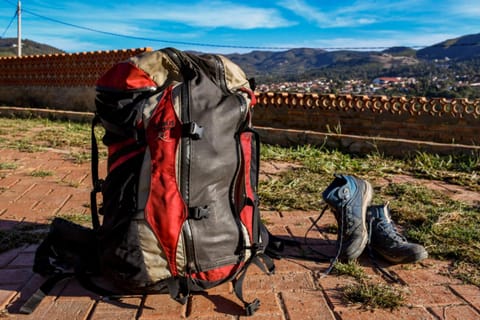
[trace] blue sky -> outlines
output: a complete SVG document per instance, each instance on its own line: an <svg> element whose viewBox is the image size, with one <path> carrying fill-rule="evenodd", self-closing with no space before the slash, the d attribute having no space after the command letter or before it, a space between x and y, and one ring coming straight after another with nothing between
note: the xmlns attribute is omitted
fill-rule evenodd
<svg viewBox="0 0 480 320"><path fill-rule="evenodd" d="M160 0L125 1L95 0L73 1L45 0L22 0L22 38L48 44L69 52L75 52L150 47L154 49L171 46L184 50L194 50L219 53L248 52L254 50L284 50L297 47L323 48L328 50L369 48L376 50L394 46L404 46L419 47L432 45L445 40L468 34L480 33L480 0L474 0L380 0L364 1L322 0L313 1L299 0L257 1L205 0L166 1ZM17 0L0 0L0 37L17 37L17 23L14 18Z"/></svg>

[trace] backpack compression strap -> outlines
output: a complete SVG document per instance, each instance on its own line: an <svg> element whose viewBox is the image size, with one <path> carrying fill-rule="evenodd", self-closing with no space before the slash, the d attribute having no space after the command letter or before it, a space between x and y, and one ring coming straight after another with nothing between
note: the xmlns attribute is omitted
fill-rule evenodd
<svg viewBox="0 0 480 320"><path fill-rule="evenodd" d="M95 134L95 128L98 123L100 123L100 117L96 114L92 120L91 131L91 169L92 183L93 187L90 194L91 209L91 213L93 229L97 231L100 226L97 205L97 200L96 195L101 191L103 180L99 180L98 169L98 147L97 140Z"/></svg>
<svg viewBox="0 0 480 320"><path fill-rule="evenodd" d="M238 277L232 281L233 286L235 294L239 300L243 302L246 313L246 316L251 316L257 311L260 306L260 300L256 298L252 302L248 302L244 299L243 294L243 282L245 278L249 266L253 263L258 267L265 273L269 275L274 274L275 266L271 258L263 253L256 253L247 263L247 264Z"/></svg>

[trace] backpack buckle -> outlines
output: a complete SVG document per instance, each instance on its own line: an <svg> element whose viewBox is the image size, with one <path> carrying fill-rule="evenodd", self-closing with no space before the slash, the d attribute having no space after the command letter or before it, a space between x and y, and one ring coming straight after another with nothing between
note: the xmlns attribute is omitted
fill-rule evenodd
<svg viewBox="0 0 480 320"><path fill-rule="evenodd" d="M251 316L259 309L260 305L260 301L257 299L254 300L254 301L250 303L246 303L245 306L246 316Z"/></svg>
<svg viewBox="0 0 480 320"><path fill-rule="evenodd" d="M204 128L196 123L197 122L191 122L183 124L182 129L182 135L185 136L192 138L193 140L197 140L202 139L204 130Z"/></svg>
<svg viewBox="0 0 480 320"><path fill-rule="evenodd" d="M200 220L204 218L208 218L210 212L209 211L208 206L204 206L206 207L193 207L189 208L189 218L196 220Z"/></svg>

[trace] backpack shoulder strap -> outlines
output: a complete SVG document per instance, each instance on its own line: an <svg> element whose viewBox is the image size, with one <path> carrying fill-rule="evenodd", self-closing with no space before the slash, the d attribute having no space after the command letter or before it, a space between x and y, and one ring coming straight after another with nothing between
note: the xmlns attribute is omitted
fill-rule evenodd
<svg viewBox="0 0 480 320"><path fill-rule="evenodd" d="M48 278L36 292L22 305L19 311L24 314L31 314L45 297L55 286L59 282L68 278L74 277L76 275L73 273L60 273L52 276Z"/></svg>
<svg viewBox="0 0 480 320"><path fill-rule="evenodd" d="M91 131L91 169L92 183L93 187L90 194L91 213L93 230L97 230L100 226L97 205L97 199L96 195L100 192L102 187L103 181L99 179L98 168L98 147L97 140L95 134L95 129L96 125L100 123L100 118L96 113L92 120Z"/></svg>

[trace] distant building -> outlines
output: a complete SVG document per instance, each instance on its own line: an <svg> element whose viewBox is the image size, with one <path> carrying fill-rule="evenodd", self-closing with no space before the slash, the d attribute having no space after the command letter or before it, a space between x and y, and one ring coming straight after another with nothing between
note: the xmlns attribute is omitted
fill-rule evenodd
<svg viewBox="0 0 480 320"><path fill-rule="evenodd" d="M373 84L378 85L395 84L402 83L403 81L401 77L378 77L380 78L375 78L372 82Z"/></svg>

